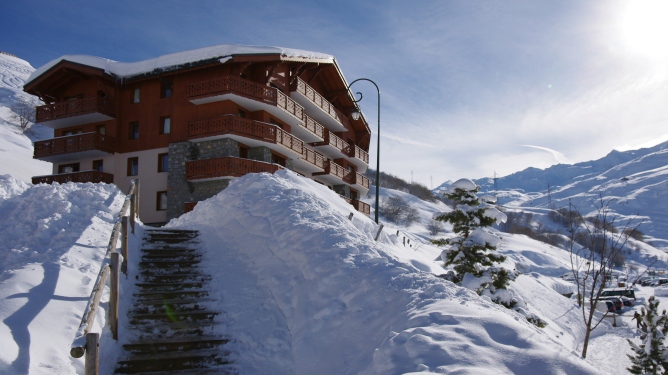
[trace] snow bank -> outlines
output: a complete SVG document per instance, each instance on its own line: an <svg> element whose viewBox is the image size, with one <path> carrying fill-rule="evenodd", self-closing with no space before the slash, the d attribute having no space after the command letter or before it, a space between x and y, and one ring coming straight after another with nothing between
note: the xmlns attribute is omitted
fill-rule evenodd
<svg viewBox="0 0 668 375"><path fill-rule="evenodd" d="M4 219L0 223L0 374L68 374L83 373L83 361L69 357L69 348L79 323L108 242L114 219L123 202L123 196L114 185L97 184L27 185L4 175L0 180L0 191L4 195L0 202L0 214ZM105 320L98 320L96 330L100 330L99 324Z"/></svg>
<svg viewBox="0 0 668 375"><path fill-rule="evenodd" d="M234 339L235 362L244 373L304 374L321 373L352 374L394 374L418 371L466 374L594 374L596 370L552 340L548 334L530 324L520 315L483 299L470 291L438 278L393 255L397 250L388 236L383 243L374 242L375 223L357 214L352 223L346 216L350 209L340 198L323 186L287 171L274 174L250 174L232 182L228 188L214 197L198 204L194 211L170 222L169 227L200 229L206 250L206 263L220 289L218 307L226 312L227 322L220 330Z"/></svg>
<svg viewBox="0 0 668 375"><path fill-rule="evenodd" d="M27 84L38 77L61 61L69 61L101 69L107 73L126 78L159 70L169 70L184 64L217 58L226 61L230 56L248 54L278 54L285 58L300 58L333 63L334 57L326 54L315 52L279 47L236 45L220 45L169 54L155 58L132 63L118 62L104 58L84 55L65 55L51 61L33 72L28 79Z"/></svg>

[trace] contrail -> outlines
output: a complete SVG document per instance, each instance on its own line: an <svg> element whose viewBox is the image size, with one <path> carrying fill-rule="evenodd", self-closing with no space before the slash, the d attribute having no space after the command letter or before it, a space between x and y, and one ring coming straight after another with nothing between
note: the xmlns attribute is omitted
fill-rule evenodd
<svg viewBox="0 0 668 375"><path fill-rule="evenodd" d="M558 163L568 164L572 164L574 163L563 154L562 153L552 149L544 147L531 145L522 145L520 146L533 148L545 151L551 153Z"/></svg>

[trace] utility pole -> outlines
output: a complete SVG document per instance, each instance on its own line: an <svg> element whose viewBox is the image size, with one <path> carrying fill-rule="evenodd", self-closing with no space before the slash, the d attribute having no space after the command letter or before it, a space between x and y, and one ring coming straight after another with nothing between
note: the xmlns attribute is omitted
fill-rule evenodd
<svg viewBox="0 0 668 375"><path fill-rule="evenodd" d="M493 176L495 196L497 196L498 192L498 185L497 183L498 179L496 171L494 171L494 178Z"/></svg>

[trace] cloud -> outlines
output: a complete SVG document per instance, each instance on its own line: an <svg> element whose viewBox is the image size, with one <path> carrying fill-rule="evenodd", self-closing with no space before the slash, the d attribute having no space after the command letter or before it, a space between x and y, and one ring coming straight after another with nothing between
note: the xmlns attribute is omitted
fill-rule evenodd
<svg viewBox="0 0 668 375"><path fill-rule="evenodd" d="M551 153L552 155L558 163L567 164L573 164L571 160L570 160L562 153L558 151L548 148L539 146L531 145L522 145L520 146L527 147L542 150Z"/></svg>

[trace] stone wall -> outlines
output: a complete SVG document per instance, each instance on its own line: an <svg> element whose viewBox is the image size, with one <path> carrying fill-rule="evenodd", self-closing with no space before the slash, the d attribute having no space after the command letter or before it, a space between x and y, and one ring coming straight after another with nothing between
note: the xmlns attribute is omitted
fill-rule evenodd
<svg viewBox="0 0 668 375"><path fill-rule="evenodd" d="M239 157L239 143L232 139L220 139L203 142L186 142L170 143L169 148L169 160L167 220L180 216L184 211L184 203L204 200L217 194L228 186L229 179L197 182L190 182L186 180L186 161L215 158L229 156Z"/></svg>

